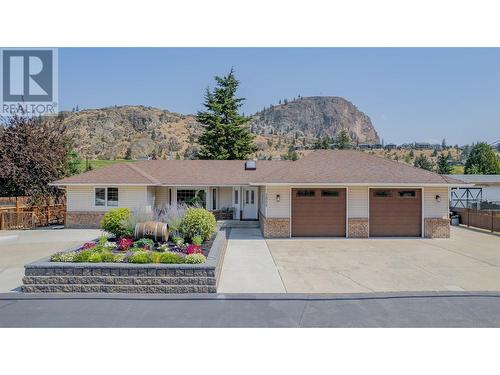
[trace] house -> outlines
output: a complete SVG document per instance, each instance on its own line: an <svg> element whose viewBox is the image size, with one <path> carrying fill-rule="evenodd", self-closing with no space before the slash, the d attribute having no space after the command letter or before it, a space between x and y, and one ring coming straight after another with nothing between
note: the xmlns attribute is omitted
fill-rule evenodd
<svg viewBox="0 0 500 375"><path fill-rule="evenodd" d="M450 192L450 200L453 207L464 208L473 206L476 207L480 205L480 202L489 202L488 206L495 205L500 205L500 175L448 175L448 177L455 178L465 182L469 184L473 184L473 187L459 187L453 188Z"/></svg>
<svg viewBox="0 0 500 375"><path fill-rule="evenodd" d="M432 145L430 143L424 142L416 142L415 145L415 149L418 150L428 150L432 149Z"/></svg>
<svg viewBox="0 0 500 375"><path fill-rule="evenodd" d="M110 207L128 207L134 210L147 210L178 202L189 202L196 199L217 215L222 211L230 211L234 220L259 220L264 237L306 237L310 236L331 237L449 237L448 196L450 187L463 183L454 179L373 155L353 150L318 150L297 161L257 160L244 161L234 160L152 160L116 164L56 181L52 184L67 190L67 227L95 227Z"/></svg>
<svg viewBox="0 0 500 375"><path fill-rule="evenodd" d="M392 150L397 149L397 145L392 143L388 143L390 144L385 145L385 149L390 150Z"/></svg>

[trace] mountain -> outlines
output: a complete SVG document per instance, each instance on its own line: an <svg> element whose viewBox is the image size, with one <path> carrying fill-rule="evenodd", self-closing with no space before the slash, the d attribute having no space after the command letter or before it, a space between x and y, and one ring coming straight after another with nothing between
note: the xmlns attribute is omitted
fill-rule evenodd
<svg viewBox="0 0 500 375"><path fill-rule="evenodd" d="M360 143L379 143L380 139L368 116L359 110L350 102L340 97L321 96L303 97L283 104L276 105L255 114L252 121L252 128L255 133L264 135L297 133L297 137L318 138L327 136L334 137L344 128L348 131L352 139Z"/></svg>
<svg viewBox="0 0 500 375"><path fill-rule="evenodd" d="M63 120L74 140L76 150L82 157L92 159L119 159L127 157L134 159L150 155L161 157L179 154L180 157L191 157L197 148L196 140L202 131L202 127L196 120L195 115L184 115L157 108L138 106L118 106L69 112L61 112L58 117ZM286 153L290 146L303 150L310 148L318 138L328 136L333 137L343 128L348 130L353 140L362 143L379 143L379 138L368 116L358 110L353 104L342 98L336 97L305 97L285 104L277 105L255 114L250 123L251 130L255 135L255 142L259 148L256 156L263 158L276 157ZM46 121L55 121L55 118L47 118ZM306 151L298 151L302 155Z"/></svg>

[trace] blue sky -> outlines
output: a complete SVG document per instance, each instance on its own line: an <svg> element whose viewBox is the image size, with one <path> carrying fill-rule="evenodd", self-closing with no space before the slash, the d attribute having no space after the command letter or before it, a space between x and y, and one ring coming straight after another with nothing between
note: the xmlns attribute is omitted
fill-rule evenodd
<svg viewBox="0 0 500 375"><path fill-rule="evenodd" d="M246 114L251 114L284 98L290 99L299 95L305 96L326 95L342 96L353 103L370 117L379 134L386 142L403 143L413 141L440 142L443 137L451 144L463 144L481 140L492 142L500 139L500 49L462 48L257 48L64 48L59 50L59 102L61 108L67 110L77 105L82 109L115 105L138 104L162 108L185 114L194 113L202 108L204 89L214 83L213 76L226 74L233 66L241 83L239 94L247 99L243 109Z"/></svg>

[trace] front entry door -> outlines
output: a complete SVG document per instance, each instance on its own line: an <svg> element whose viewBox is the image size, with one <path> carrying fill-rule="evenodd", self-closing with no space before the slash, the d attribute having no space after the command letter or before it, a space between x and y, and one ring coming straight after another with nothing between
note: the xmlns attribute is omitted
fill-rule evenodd
<svg viewBox="0 0 500 375"><path fill-rule="evenodd" d="M243 219L250 220L254 220L258 219L257 211L258 209L257 194L258 188L254 188L244 187L243 190L243 194L242 198L243 204Z"/></svg>

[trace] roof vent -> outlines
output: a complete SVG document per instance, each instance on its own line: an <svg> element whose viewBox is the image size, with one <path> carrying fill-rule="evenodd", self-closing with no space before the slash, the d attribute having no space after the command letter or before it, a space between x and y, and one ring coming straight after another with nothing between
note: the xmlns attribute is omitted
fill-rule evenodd
<svg viewBox="0 0 500 375"><path fill-rule="evenodd" d="M254 160L247 160L245 163L245 170L256 170L256 161Z"/></svg>

